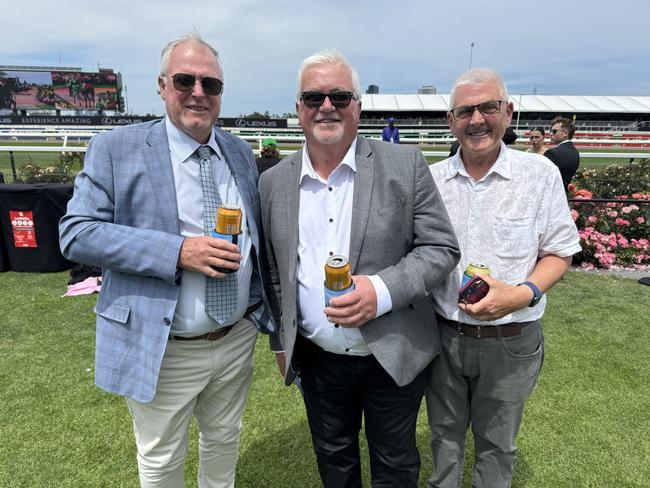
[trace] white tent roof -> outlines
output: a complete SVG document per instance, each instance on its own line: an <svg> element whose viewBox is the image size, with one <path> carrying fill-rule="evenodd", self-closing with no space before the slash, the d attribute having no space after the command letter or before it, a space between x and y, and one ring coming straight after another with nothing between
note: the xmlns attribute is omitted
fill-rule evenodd
<svg viewBox="0 0 650 488"><path fill-rule="evenodd" d="M592 112L599 113L637 113L650 114L650 96L573 96L539 95L511 95L510 100L514 105L516 112L521 104L521 112L578 113ZM450 94L363 94L362 105L364 111L403 112L426 111L448 111Z"/></svg>

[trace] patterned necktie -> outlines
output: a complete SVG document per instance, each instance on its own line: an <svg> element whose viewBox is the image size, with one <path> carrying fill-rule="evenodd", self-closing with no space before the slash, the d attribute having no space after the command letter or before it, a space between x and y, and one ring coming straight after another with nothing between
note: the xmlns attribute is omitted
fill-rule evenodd
<svg viewBox="0 0 650 488"><path fill-rule="evenodd" d="M236 311L238 291L237 282L237 272L228 274L224 279L215 279L206 277L205 313L222 325ZM197 152L200 158L200 170L203 195L203 211L204 231L205 235L210 236L214 227L217 208L221 206L222 202L214 180L211 162L212 149L208 146L203 145L198 148Z"/></svg>

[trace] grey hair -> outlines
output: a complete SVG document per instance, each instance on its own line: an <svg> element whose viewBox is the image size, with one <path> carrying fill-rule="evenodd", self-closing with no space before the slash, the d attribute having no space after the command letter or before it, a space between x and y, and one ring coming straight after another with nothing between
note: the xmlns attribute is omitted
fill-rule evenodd
<svg viewBox="0 0 650 488"><path fill-rule="evenodd" d="M300 100L302 76L303 72L308 68L316 65L331 64L336 64L344 66L350 72L354 95L357 100L361 100L361 92L358 74L341 52L336 49L325 49L306 58L302 63L298 73L298 79L297 100Z"/></svg>
<svg viewBox="0 0 650 488"><path fill-rule="evenodd" d="M184 35L177 39L170 41L163 49L161 53L160 64L160 76L165 76L168 70L171 53L174 48L183 43L193 43L201 45L209 49L213 54L223 74L223 65L217 50L216 50L196 32L193 32L188 34Z"/></svg>
<svg viewBox="0 0 650 488"><path fill-rule="evenodd" d="M468 85L475 85L487 81L496 81L499 86L501 100L509 101L509 94L505 83L502 77L494 70L487 68L474 68L463 73L454 83L451 92L449 109L455 108L454 103L457 89L461 86Z"/></svg>

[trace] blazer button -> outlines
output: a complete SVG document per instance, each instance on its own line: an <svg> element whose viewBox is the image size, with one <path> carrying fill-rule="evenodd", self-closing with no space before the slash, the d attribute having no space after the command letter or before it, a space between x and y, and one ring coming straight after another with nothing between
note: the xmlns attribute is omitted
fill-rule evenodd
<svg viewBox="0 0 650 488"><path fill-rule="evenodd" d="M163 320L163 324L167 326L169 326L171 322L172 321L168 318L166 316Z"/></svg>

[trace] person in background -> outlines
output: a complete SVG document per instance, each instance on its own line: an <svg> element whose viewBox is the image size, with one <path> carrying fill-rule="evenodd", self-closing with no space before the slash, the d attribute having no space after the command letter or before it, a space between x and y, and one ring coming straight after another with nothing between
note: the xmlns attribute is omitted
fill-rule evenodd
<svg viewBox="0 0 650 488"><path fill-rule="evenodd" d="M256 163L259 174L260 174L278 163L281 159L276 140L272 138L265 138L262 142L262 148L260 157L256 159Z"/></svg>
<svg viewBox="0 0 650 488"><path fill-rule="evenodd" d="M363 420L370 454L371 486L416 488L421 464L415 436L416 421L426 381L426 368L439 349L439 338L430 291L445 278L460 257L453 231L422 154L416 147L389 144L357 135L362 101L357 73L339 51L325 50L305 59L298 75L297 112L306 141L304 147L261 175L260 180L264 227L273 287L274 304L282 304L272 312L279 322L272 346L285 384L290 385L299 376L321 480L326 488L362 487L359 436ZM324 304L325 263L330 256L348 257L355 289Z"/></svg>
<svg viewBox="0 0 650 488"><path fill-rule="evenodd" d="M199 434L199 488L232 488L234 483L243 411L253 375L253 356L258 327L269 332L272 327L264 301L260 251L262 242L257 173L250 145L214 126L220 112L224 74L218 52L194 33L168 43L161 55L158 86L166 111L165 119L121 127L94 136L87 150L84 167L76 179L73 197L60 224L60 243L63 255L74 262L102 267L104 279L97 304L95 382L101 389L124 396L133 420L140 480L142 488L178 488L184 486L184 464L187 453L191 418L196 418ZM237 244L211 236L217 207L223 204L237 205L244 213Z"/></svg>
<svg viewBox="0 0 650 488"><path fill-rule="evenodd" d="M458 488L462 483L467 428L471 425L475 448L472 486L476 488L506 488L510 485L516 453L515 439L522 419L525 402L532 392L542 366L544 345L541 321L546 305L546 293L564 274L570 265L572 255L580 250L578 233L570 213L558 169L545 157L508 148L502 138L512 118L513 108L503 79L493 70L477 68L462 74L453 85L447 118L451 129L463 148L453 157L429 166L453 224L463 255L453 271L433 292L443 351L430 365L426 396L428 417L432 434L433 474L428 481L428 487ZM486 265L492 274L480 277L490 286L487 294L474 303L458 303L463 273L471 263Z"/></svg>
<svg viewBox="0 0 650 488"><path fill-rule="evenodd" d="M526 151L542 155L546 152L547 148L544 142L545 136L545 132L543 128L539 127L536 127L529 131L529 139L531 147Z"/></svg>
<svg viewBox="0 0 650 488"><path fill-rule="evenodd" d="M580 164L580 156L572 141L575 131L575 122L568 118L559 116L553 119L550 132L552 141L556 146L546 151L544 155L554 163L559 168L566 191Z"/></svg>
<svg viewBox="0 0 650 488"><path fill-rule="evenodd" d="M399 129L395 125L395 118L391 117L387 119L387 124L384 128L382 132L382 140L386 142L392 143L399 144L400 140L399 135Z"/></svg>

